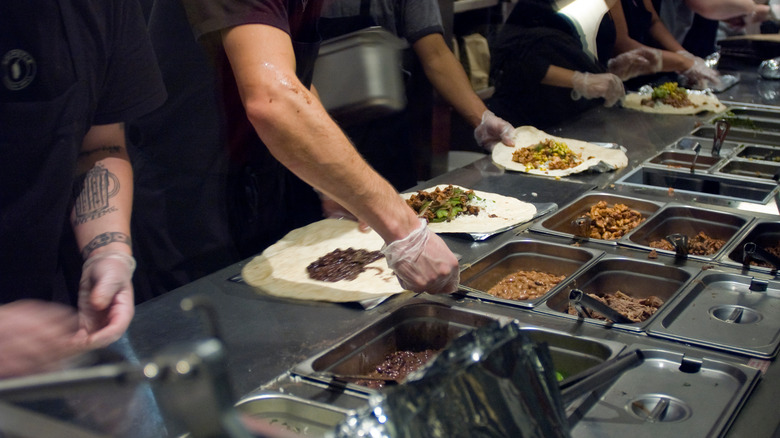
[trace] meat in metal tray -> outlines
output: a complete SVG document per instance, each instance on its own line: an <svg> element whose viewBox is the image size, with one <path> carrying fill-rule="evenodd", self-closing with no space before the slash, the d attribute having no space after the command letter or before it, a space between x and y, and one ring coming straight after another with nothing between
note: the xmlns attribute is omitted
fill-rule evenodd
<svg viewBox="0 0 780 438"><path fill-rule="evenodd" d="M687 287L673 306L662 311L661 315L647 328L650 336L667 338L716 349L766 359L776 357L780 344L780 282L759 280L752 277L715 270L702 271Z"/></svg>

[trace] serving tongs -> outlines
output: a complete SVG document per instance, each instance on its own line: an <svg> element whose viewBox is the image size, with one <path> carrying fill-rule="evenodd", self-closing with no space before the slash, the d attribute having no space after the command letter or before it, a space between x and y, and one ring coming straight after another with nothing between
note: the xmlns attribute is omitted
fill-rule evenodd
<svg viewBox="0 0 780 438"><path fill-rule="evenodd" d="M721 148L730 129L730 123L724 119L719 119L715 124L715 131L711 153L713 157L720 157L720 152Z"/></svg>
<svg viewBox="0 0 780 438"><path fill-rule="evenodd" d="M775 272L780 266L780 258L760 247L754 242L746 242L743 246L743 267L749 268L751 260L758 260L771 264Z"/></svg>
<svg viewBox="0 0 780 438"><path fill-rule="evenodd" d="M360 374L350 374L329 372L320 372L314 373L313 376L346 383L352 383L361 380L382 382L387 385L393 385L401 383L399 378L379 376L372 376Z"/></svg>
<svg viewBox="0 0 780 438"><path fill-rule="evenodd" d="M571 225L573 228L575 237L577 237L586 240L590 238L590 232L592 224L592 219L588 216L583 216L572 220Z"/></svg>
<svg viewBox="0 0 780 438"><path fill-rule="evenodd" d="M688 241L688 236L680 233L675 233L668 235L663 238L671 244L675 251L675 256L679 258L686 258L688 255L689 242Z"/></svg>
<svg viewBox="0 0 780 438"><path fill-rule="evenodd" d="M585 318L592 318L590 310L598 313L615 323L630 324L634 322L623 315L605 304L589 296L579 289L574 288L569 292L569 302L575 309L580 317Z"/></svg>
<svg viewBox="0 0 780 438"><path fill-rule="evenodd" d="M586 394L595 391L614 380L622 373L640 364L644 358L643 353L639 350L633 350L614 357L572 376L566 378L559 383L559 387L564 405L566 405Z"/></svg>
<svg viewBox="0 0 780 438"><path fill-rule="evenodd" d="M695 168L698 157L701 150L701 144L698 142L696 142L693 147L693 152L694 150L695 154L692 160L690 168L690 173L693 174L695 173Z"/></svg>

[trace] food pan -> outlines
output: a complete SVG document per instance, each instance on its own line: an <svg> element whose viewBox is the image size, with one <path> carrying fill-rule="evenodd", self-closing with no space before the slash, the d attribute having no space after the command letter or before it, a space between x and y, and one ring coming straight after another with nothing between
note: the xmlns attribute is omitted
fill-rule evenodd
<svg viewBox="0 0 780 438"><path fill-rule="evenodd" d="M763 358L772 358L776 355L780 341L780 283L776 281L761 281L748 276L711 270L707 270L700 273L694 281L689 284L674 305L667 308L647 330L650 335L678 340L688 343Z"/></svg>
<svg viewBox="0 0 780 438"><path fill-rule="evenodd" d="M771 110L767 108L747 107L742 106L740 107L730 107L728 111L732 114L721 114L712 120L713 124L716 120L724 119L730 123L732 129L739 129L761 131L780 132L780 112Z"/></svg>
<svg viewBox="0 0 780 438"><path fill-rule="evenodd" d="M680 234L692 240L700 231L713 238L724 240L724 245L714 253L707 255L686 254L689 258L708 261L716 259L726 248L730 240L740 232L751 221L749 217L714 210L676 204L668 204L653 217L629 233L620 240L619 244L647 250L654 250L649 244L654 241L665 240L669 235ZM656 249L657 252L675 255L679 254L675 250Z"/></svg>
<svg viewBox="0 0 780 438"><path fill-rule="evenodd" d="M701 154L698 155L692 152L672 151L667 150L659 153L654 156L647 161L648 164L674 168L679 168L685 170L689 170L694 163L694 170L705 171L711 168L721 160L720 158Z"/></svg>
<svg viewBox="0 0 780 438"><path fill-rule="evenodd" d="M760 162L751 160L733 159L727 162L722 166L716 169L715 173L741 177L754 178L769 180L773 179L774 175L780 172L780 163ZM780 158L780 153L777 157Z"/></svg>
<svg viewBox="0 0 780 438"><path fill-rule="evenodd" d="M367 375L386 359L387 355L401 351L414 352L428 350L442 350L453 340L469 330L487 325L501 319L501 317L457 309L436 303L415 303L401 307L375 323L361 330L332 348L295 366L291 371L295 374L319 381L343 386L350 389L365 393L373 390L367 387L353 383L358 379L341 377L350 376Z"/></svg>
<svg viewBox="0 0 780 438"><path fill-rule="evenodd" d="M642 361L637 367L630 369L619 375L613 383L601 391L594 402L583 404L577 414L582 416L570 432L573 438L629 437L713 437L725 434L740 409L759 380L761 371L744 365L703 358L688 357L680 353L664 349L651 349L636 345L642 354Z"/></svg>
<svg viewBox="0 0 780 438"><path fill-rule="evenodd" d="M701 148L699 157L706 156L711 156L712 152L713 138L691 137L687 136L681 138L666 148L670 150L693 151L696 144L700 144ZM720 157L730 157L743 143L726 140L721 144Z"/></svg>
<svg viewBox="0 0 780 438"><path fill-rule="evenodd" d="M745 159L772 162L776 163L780 162L780 148L765 146L746 146L737 151L737 157Z"/></svg>
<svg viewBox="0 0 780 438"><path fill-rule="evenodd" d="M691 174L690 172L657 167L639 166L619 179L615 184L655 190L662 193L668 193L669 191L680 192L699 196L703 195L737 202L742 201L764 204L770 200L777 187L775 183L727 176L702 173Z"/></svg>
<svg viewBox="0 0 780 438"><path fill-rule="evenodd" d="M666 266L660 263L615 257L605 256L564 284L554 293L533 309L546 313L573 319L581 319L578 315L569 313L570 302L569 298L571 290L576 289L602 297L619 291L635 299L644 299L654 296L664 301L659 310L674 300L678 293L695 272L692 268ZM614 323L587 317L583 318L586 322L638 332L642 331L656 318L658 311L643 321L630 323Z"/></svg>
<svg viewBox="0 0 780 438"><path fill-rule="evenodd" d="M589 192L575 200L567 206L561 209L543 221L539 221L531 227L529 231L575 238L583 240L582 228L575 222L590 212L591 207L595 205L600 201L604 201L610 206L619 203L639 212L646 220L659 210L663 204L658 202L601 192ZM589 241L610 245L616 245L617 239L611 240L588 238Z"/></svg>
<svg viewBox="0 0 780 438"><path fill-rule="evenodd" d="M238 411L251 417L278 426L283 430L289 431L301 436L323 437L335 430L336 426L344 420L349 413L349 411L333 406L308 400L291 395L278 393L266 392L249 396L238 401L236 407Z"/></svg>
<svg viewBox="0 0 780 438"><path fill-rule="evenodd" d="M745 233L730 246L726 250L720 261L727 265L744 267L744 247L746 243L755 243L761 250L770 252L780 254L780 222L764 220L757 220L749 227L749 231ZM780 267L773 267L769 264L764 262L759 264L755 263L750 264L748 269L762 272L771 273Z"/></svg>
<svg viewBox="0 0 780 438"><path fill-rule="evenodd" d="M771 145L780 145L780 133L776 132L758 131L746 129L735 128L731 128L728 133L726 140L733 142L741 142L754 144ZM692 131L691 137L713 140L715 133L715 126L702 126Z"/></svg>
<svg viewBox="0 0 780 438"><path fill-rule="evenodd" d="M461 290L471 297L500 303L525 307L532 307L553 291L556 287L551 288L546 294L533 299L521 300L498 297L487 292L506 276L521 270L526 271L533 270L549 274L568 277L592 261L603 255L603 251L526 239L507 243L461 272Z"/></svg>

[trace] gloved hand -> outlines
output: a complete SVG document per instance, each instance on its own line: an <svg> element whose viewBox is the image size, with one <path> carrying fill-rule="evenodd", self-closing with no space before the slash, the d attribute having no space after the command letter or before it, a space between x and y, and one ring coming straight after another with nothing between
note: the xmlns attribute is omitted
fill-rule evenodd
<svg viewBox="0 0 780 438"><path fill-rule="evenodd" d="M78 315L70 306L37 300L21 300L0 306L0 378L12 377L60 369L64 364L64 360L84 351L84 342L76 337L78 330Z"/></svg>
<svg viewBox="0 0 780 438"><path fill-rule="evenodd" d="M681 73L680 73L683 77L682 85L689 88L702 89L719 86L721 82L720 76L718 72L707 66L704 60L686 51L678 51L677 53L686 57L694 61L693 65L688 69Z"/></svg>
<svg viewBox="0 0 780 438"><path fill-rule="evenodd" d="M346 219L358 222L359 230L365 232L369 231L370 227L364 222L360 220L340 204L315 188L315 192L319 195L321 202L321 206L323 213L323 217L331 219Z"/></svg>
<svg viewBox="0 0 780 438"><path fill-rule="evenodd" d="M459 274L458 261L441 238L429 229L424 219L420 219L421 225L404 238L390 243L384 246L381 251L385 256L389 266L395 273L404 288L418 292L427 292L433 294L451 293L456 291L459 281Z"/></svg>
<svg viewBox="0 0 780 438"><path fill-rule="evenodd" d="M475 129L474 134L475 139L482 148L490 152L499 141L508 146L514 146L514 141L512 135L514 128L510 123L498 117L489 110L483 112L480 125Z"/></svg>
<svg viewBox="0 0 780 438"><path fill-rule="evenodd" d="M645 47L643 47L625 52L609 60L607 64L608 72L616 75L623 81L639 76L660 72L663 67L663 59L661 50Z"/></svg>
<svg viewBox="0 0 780 438"><path fill-rule="evenodd" d="M102 348L119 339L128 327L134 314L134 304L132 278L136 265L135 259L127 253L116 251L108 251L95 254L88 258L83 265L80 283L78 304L79 310L80 328L87 334L87 347L92 348Z"/></svg>
<svg viewBox="0 0 780 438"><path fill-rule="evenodd" d="M616 75L610 73L596 74L575 71L572 79L573 87L571 95L573 100L577 100L581 98L591 99L598 98L604 98L606 107L611 107L625 95L623 83Z"/></svg>

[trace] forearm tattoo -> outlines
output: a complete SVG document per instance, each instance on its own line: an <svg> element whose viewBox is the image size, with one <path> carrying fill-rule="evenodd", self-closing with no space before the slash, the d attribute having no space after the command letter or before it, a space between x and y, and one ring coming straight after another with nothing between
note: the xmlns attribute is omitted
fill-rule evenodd
<svg viewBox="0 0 780 438"><path fill-rule="evenodd" d="M132 245L130 236L121 232L106 232L97 236L88 243L82 250L82 257L85 261L95 249L105 246L111 243L118 242L124 243L131 247Z"/></svg>
<svg viewBox="0 0 780 438"><path fill-rule="evenodd" d="M73 221L73 225L80 225L99 218L117 210L117 207L110 204L109 199L117 195L120 189L120 182L116 175L102 165L98 163L74 184L74 210L75 216Z"/></svg>

